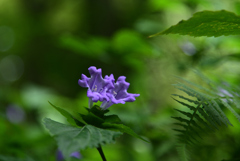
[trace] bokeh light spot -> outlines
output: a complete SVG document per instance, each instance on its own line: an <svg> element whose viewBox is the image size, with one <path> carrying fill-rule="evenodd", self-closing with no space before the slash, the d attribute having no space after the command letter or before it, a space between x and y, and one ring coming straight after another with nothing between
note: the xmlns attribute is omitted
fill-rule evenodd
<svg viewBox="0 0 240 161"><path fill-rule="evenodd" d="M19 79L23 73L24 71L24 64L22 60L19 56L11 55L4 57L0 62L0 72L4 80L11 82L13 82Z"/></svg>

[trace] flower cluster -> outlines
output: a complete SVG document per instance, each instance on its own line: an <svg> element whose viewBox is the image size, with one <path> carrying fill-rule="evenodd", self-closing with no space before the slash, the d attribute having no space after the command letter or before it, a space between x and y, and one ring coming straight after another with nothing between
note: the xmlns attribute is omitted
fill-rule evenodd
<svg viewBox="0 0 240 161"><path fill-rule="evenodd" d="M137 97L141 94L136 94L128 93L127 90L129 87L130 83L129 83L125 81L126 77L124 76L120 76L115 83L115 80L113 74L109 75L111 76L106 75L103 79L102 74L102 70L97 68L93 66L92 66L88 68L88 69L91 76L89 79L86 75L82 74L81 79L78 80L78 84L82 87L84 87L88 88L87 95L89 98L89 107L91 108L93 104L93 102L101 101L102 102L101 109L105 110L106 109L110 107L111 105L120 103L125 104L125 102L131 102L135 101L135 97Z"/></svg>

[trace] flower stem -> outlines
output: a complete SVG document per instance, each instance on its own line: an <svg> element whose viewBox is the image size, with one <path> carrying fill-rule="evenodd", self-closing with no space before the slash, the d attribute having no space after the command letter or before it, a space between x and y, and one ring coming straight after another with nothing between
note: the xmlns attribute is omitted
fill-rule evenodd
<svg viewBox="0 0 240 161"><path fill-rule="evenodd" d="M97 149L100 154L103 161L107 161L104 154L101 146L99 144L99 147Z"/></svg>
<svg viewBox="0 0 240 161"><path fill-rule="evenodd" d="M91 109L93 105L93 102L91 98L89 98L89 102L88 103L89 109Z"/></svg>

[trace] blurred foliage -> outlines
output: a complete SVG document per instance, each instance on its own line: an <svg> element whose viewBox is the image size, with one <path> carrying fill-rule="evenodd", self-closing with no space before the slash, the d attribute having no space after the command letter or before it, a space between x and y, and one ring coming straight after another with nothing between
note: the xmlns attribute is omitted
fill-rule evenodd
<svg viewBox="0 0 240 161"><path fill-rule="evenodd" d="M0 153L2 158L12 157L22 159L27 158L39 161L47 160L52 161L56 160L57 145L53 138L48 134L42 125L42 118L47 117L60 122L67 122L48 104L48 100L58 106L67 108L71 112L82 112L89 102L86 96L86 90L78 86L77 82L82 73L88 74L87 68L93 65L102 69L104 76L113 73L115 77L125 75L131 84L129 93L140 93L140 97L133 103L127 103L123 105L115 105L110 108L110 113L119 115L122 121L129 126L137 133L148 138L151 143L147 143L127 135L122 136L113 144L102 146L108 160L123 161L153 161L157 160L172 161L178 161L176 133L172 130L175 126L174 120L169 117L177 114L172 108L182 109L183 107L170 98L172 93L177 93L171 85L176 81L173 75L177 75L198 84L198 79L188 69L197 68L213 81L220 82L226 82L238 86L240 81L240 41L239 36L233 36L213 38L202 37L196 38L187 36L171 35L148 38L148 36L163 30L177 23L183 19L189 19L196 12L207 10L226 10L240 15L240 4L238 0L211 0L150 0L144 1L114 0L110 1L70 0L50 1L36 0L29 1L25 0L17 1L0 0L0 6L0 117ZM213 135L209 135L199 144L192 149L194 161L231 160L239 158L240 141L239 137L240 131L240 125L231 114L227 115L234 127L223 129ZM97 160L101 159L96 149L88 149L81 151L83 161Z"/></svg>

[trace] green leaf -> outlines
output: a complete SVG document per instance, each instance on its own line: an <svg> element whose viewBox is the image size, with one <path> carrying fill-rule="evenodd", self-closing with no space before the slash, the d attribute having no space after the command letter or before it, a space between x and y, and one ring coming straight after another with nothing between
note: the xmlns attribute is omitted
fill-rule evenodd
<svg viewBox="0 0 240 161"><path fill-rule="evenodd" d="M223 100L222 99L218 100L227 108L233 113L240 123L240 117L238 113L227 103Z"/></svg>
<svg viewBox="0 0 240 161"><path fill-rule="evenodd" d="M121 122L120 118L116 115L107 115L109 116L104 116L104 121L108 123L121 123Z"/></svg>
<svg viewBox="0 0 240 161"><path fill-rule="evenodd" d="M104 123L104 119L101 118L92 113L89 112L87 115L80 114L80 115L86 123L94 126L100 127L101 124Z"/></svg>
<svg viewBox="0 0 240 161"><path fill-rule="evenodd" d="M165 34L173 34L188 35L196 37L202 36L206 36L210 37L212 36L216 37L224 35L226 36L229 35L240 35L240 17L231 12L223 10L219 11L204 11L195 13L190 19L181 21L177 24L171 27L164 31L150 36L151 37L152 37Z"/></svg>
<svg viewBox="0 0 240 161"><path fill-rule="evenodd" d="M103 128L104 128L112 130L120 131L124 133L126 133L132 136L140 139L144 141L148 142L148 141L144 139L133 131L132 129L122 124L116 124L108 123L104 123L102 124Z"/></svg>
<svg viewBox="0 0 240 161"><path fill-rule="evenodd" d="M101 118L102 118L105 116L103 115L109 112L109 110L102 110L99 106L95 105L93 107L89 109L90 108L86 108L86 110L90 113L92 113L97 116Z"/></svg>
<svg viewBox="0 0 240 161"><path fill-rule="evenodd" d="M190 99L180 95L176 94L171 94L174 96L176 96L187 101L191 103L193 103L197 105L199 104L199 102L195 100ZM179 101L173 98L174 100L180 103Z"/></svg>
<svg viewBox="0 0 240 161"><path fill-rule="evenodd" d="M88 148L96 148L100 146L98 145L102 145L115 142L115 138L121 135L122 133L118 131L114 131L105 129L101 129L93 126L91 125L85 125L84 127L80 128L67 125L54 121L48 118L44 118L44 124L51 134L56 140L58 144L59 148L62 152L65 158L69 159L71 153L73 152L82 150Z"/></svg>
<svg viewBox="0 0 240 161"><path fill-rule="evenodd" d="M63 115L63 116L67 118L67 120L71 125L76 126L84 126L84 124L86 124L82 119L81 122L73 117L70 113L61 108L54 105L50 102L48 103Z"/></svg>

